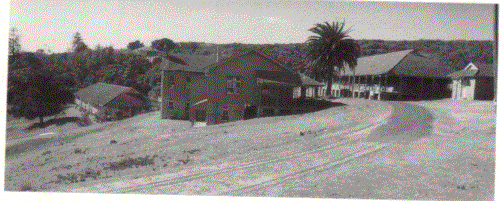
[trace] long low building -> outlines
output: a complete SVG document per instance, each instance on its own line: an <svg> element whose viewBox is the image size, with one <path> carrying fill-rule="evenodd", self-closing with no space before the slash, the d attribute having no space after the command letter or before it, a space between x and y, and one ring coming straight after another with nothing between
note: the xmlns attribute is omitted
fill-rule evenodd
<svg viewBox="0 0 500 201"><path fill-rule="evenodd" d="M358 64L353 71L348 68L335 79L332 85L332 95L336 97L352 97L384 100L391 99L416 98L427 99L451 97L451 90L449 86L450 81L447 76L454 70L450 68L446 68L439 63L425 57L412 53L413 49L365 57L358 58Z"/></svg>
<svg viewBox="0 0 500 201"><path fill-rule="evenodd" d="M101 120L113 120L131 116L150 109L151 105L147 98L139 92L133 88L99 82L95 84L80 90L75 93L76 98L75 103L82 111L90 113L92 118L95 118Z"/></svg>

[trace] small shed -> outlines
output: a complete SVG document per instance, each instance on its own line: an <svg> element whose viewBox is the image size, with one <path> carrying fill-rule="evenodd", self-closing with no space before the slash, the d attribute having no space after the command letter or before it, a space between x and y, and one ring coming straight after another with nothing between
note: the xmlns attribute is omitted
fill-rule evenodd
<svg viewBox="0 0 500 201"><path fill-rule="evenodd" d="M496 67L491 64L477 63L469 63L464 69L451 73L447 76L452 79L452 99L459 100L493 100L495 95L494 88L494 81L496 73Z"/></svg>
<svg viewBox="0 0 500 201"><path fill-rule="evenodd" d="M326 90L326 85L315 80L305 75L306 74L299 73L301 80L300 93L300 97L306 97L315 98L321 96L323 96Z"/></svg>

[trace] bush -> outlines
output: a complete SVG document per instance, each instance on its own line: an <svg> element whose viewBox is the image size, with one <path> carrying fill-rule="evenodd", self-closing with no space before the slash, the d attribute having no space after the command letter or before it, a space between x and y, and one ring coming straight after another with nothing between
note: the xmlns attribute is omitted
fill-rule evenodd
<svg viewBox="0 0 500 201"><path fill-rule="evenodd" d="M71 183L82 182L86 180L88 178L93 178L94 180L98 178L101 174L101 170L96 170L89 168L85 168L83 171L75 173L69 173L65 175L57 175L57 179L55 183Z"/></svg>
<svg viewBox="0 0 500 201"><path fill-rule="evenodd" d="M83 114L82 117L79 118L77 122L79 126L88 126L92 124L92 122L90 118L90 112L87 112Z"/></svg>
<svg viewBox="0 0 500 201"><path fill-rule="evenodd" d="M20 189L20 191L34 191L33 187L29 184L24 184L26 185L22 185Z"/></svg>
<svg viewBox="0 0 500 201"><path fill-rule="evenodd" d="M149 158L149 156L145 156L147 157L130 158L126 158L121 160L117 162L113 162L108 164L108 167L105 167L104 170L110 169L114 171L119 170L121 170L134 167L150 165L154 165L155 163L153 158Z"/></svg>

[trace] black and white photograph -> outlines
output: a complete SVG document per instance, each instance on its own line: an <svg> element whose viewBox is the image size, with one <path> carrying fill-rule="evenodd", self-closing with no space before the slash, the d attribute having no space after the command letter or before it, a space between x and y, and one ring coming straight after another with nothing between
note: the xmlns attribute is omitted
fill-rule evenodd
<svg viewBox="0 0 500 201"><path fill-rule="evenodd" d="M495 176L498 68L498 1L435 2L431 1L383 1L187 0L10 0L5 3L4 41L3 96L4 147L0 152L4 154L2 198L15 200L314 200L495 200Z"/></svg>

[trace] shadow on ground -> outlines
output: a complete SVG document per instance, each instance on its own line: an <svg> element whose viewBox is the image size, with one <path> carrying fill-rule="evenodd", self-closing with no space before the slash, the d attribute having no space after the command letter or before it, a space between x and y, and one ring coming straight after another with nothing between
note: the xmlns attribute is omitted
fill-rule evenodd
<svg viewBox="0 0 500 201"><path fill-rule="evenodd" d="M398 102L388 102L393 106L394 110L387 124L385 124L373 131L368 138L368 141L389 142L394 142L403 144L407 144L409 143L430 135L432 131L432 124L434 121L434 117L425 108L413 104Z"/></svg>
<svg viewBox="0 0 500 201"><path fill-rule="evenodd" d="M298 99L293 101L293 102L289 104L290 109L286 110L282 110L280 116L283 115L293 115L298 114L311 113L331 108L336 107L347 106L346 104L342 103L319 99Z"/></svg>
<svg viewBox="0 0 500 201"><path fill-rule="evenodd" d="M43 128L51 126L51 125L55 125L60 126L66 124L66 123L77 122L79 118L77 117L64 117L60 118L55 118L45 122L42 124L38 123L34 123L30 126L24 129L27 130L32 130L38 128Z"/></svg>

